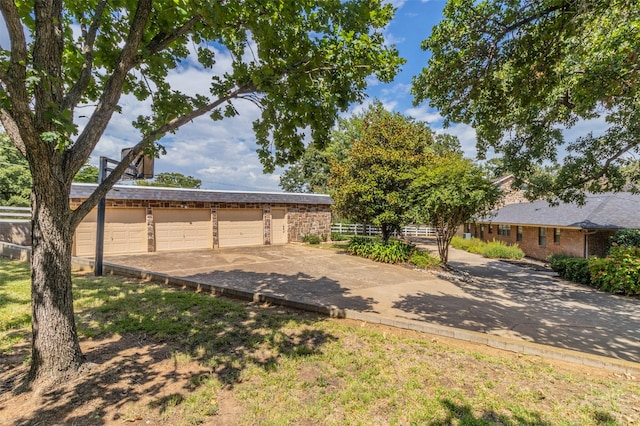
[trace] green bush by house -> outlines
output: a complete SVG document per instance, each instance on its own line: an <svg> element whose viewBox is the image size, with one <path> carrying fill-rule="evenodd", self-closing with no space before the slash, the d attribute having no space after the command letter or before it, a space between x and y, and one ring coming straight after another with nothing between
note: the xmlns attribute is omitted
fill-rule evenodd
<svg viewBox="0 0 640 426"><path fill-rule="evenodd" d="M629 295L640 295L640 247L633 247L620 246L611 248L607 257L603 259L594 258L590 260L590 269L592 285L604 291L615 293L621 293Z"/></svg>
<svg viewBox="0 0 640 426"><path fill-rule="evenodd" d="M613 247L618 246L636 247L640 247L640 231L633 229L623 229L618 231L617 231L615 235L610 238L610 242Z"/></svg>
<svg viewBox="0 0 640 426"><path fill-rule="evenodd" d="M551 268L563 278L575 282L588 285L603 291L619 294L634 295L640 295L640 247L615 246L610 249L607 258L573 258L562 255L554 255L549 259Z"/></svg>

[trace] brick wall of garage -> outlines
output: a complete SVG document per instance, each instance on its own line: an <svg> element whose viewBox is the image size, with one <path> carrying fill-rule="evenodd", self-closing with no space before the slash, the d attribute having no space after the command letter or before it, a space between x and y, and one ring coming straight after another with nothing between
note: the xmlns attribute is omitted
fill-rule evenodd
<svg viewBox="0 0 640 426"><path fill-rule="evenodd" d="M214 246L218 243L217 226L217 209L262 209L263 215L264 243L270 245L271 227L271 208L285 208L287 212L287 227L289 242L302 241L304 235L310 234L319 236L324 235L330 236L331 230L331 209L329 205L290 204L280 203L202 202L182 202L143 200L107 200L106 207L115 207L146 208L148 251L152 252L156 250L155 243L153 212L153 208L169 208L200 209L207 208L212 210L212 231ZM75 208L80 205L83 200L79 199L70 199L71 208Z"/></svg>
<svg viewBox="0 0 640 426"><path fill-rule="evenodd" d="M289 236L290 241L302 241L305 235L314 235L330 237L331 233L331 210L329 206L315 205L296 205L288 208L287 214L288 218Z"/></svg>

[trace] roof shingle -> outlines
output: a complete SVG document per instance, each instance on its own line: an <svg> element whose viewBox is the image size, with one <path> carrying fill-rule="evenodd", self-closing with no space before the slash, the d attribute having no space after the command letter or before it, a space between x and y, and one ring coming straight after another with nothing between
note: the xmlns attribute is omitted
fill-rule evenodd
<svg viewBox="0 0 640 426"><path fill-rule="evenodd" d="M144 200L190 202L213 202L266 203L303 204L328 205L333 205L332 197L322 194L313 194L291 193L234 191L171 188L149 187L129 185L115 185L106 196L107 200ZM85 199L96 189L96 184L73 183L71 189L71 198Z"/></svg>
<svg viewBox="0 0 640 426"><path fill-rule="evenodd" d="M506 205L481 221L486 222L500 223L518 225L527 225L557 227L570 227L588 229L608 229L625 228L640 229L640 195L627 192L616 193L588 194L585 203L582 207L574 203L562 203L556 206L550 206L544 199L530 203L522 203Z"/></svg>

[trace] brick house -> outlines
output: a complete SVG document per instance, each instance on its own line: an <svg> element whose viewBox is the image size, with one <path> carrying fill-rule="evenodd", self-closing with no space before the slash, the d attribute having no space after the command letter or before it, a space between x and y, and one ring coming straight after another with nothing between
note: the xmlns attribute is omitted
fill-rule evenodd
<svg viewBox="0 0 640 426"><path fill-rule="evenodd" d="M147 252L278 244L300 241L308 234L331 236L331 206L333 202L328 195L283 193L223 191L115 185L106 197L106 210L104 254L142 253ZM95 208L79 225L74 236L73 254L77 256L94 256L97 212ZM72 185L70 201L71 208L75 208L92 193L97 185L76 183Z"/></svg>
<svg viewBox="0 0 640 426"><path fill-rule="evenodd" d="M576 257L605 256L608 248L609 239L618 229L640 229L640 195L626 192L588 195L583 206L571 203L562 203L556 206L551 206L543 200L505 205L486 217L465 225L463 231L486 241L497 240L512 244L517 243L527 256L543 260L552 254L565 254Z"/></svg>

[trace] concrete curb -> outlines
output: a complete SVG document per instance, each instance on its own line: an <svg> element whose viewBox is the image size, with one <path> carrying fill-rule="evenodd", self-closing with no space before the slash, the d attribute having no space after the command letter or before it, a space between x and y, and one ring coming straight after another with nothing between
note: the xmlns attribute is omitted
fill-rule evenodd
<svg viewBox="0 0 640 426"><path fill-rule="evenodd" d="M633 374L640 374L640 364L628 361L535 343L419 321L388 318L373 314L342 308L332 305L317 304L298 301L286 297L276 296L201 282L136 268L104 263L103 270L105 274L132 277L162 283L167 285L192 289L199 292L205 292L240 299L292 308L325 315L334 318L343 318L378 324L476 343L503 350L534 356L563 361L580 365ZM0 256L26 261L30 258L31 248L8 243L0 242ZM75 257L72 260L72 267L81 270L92 270L94 261L88 259Z"/></svg>

